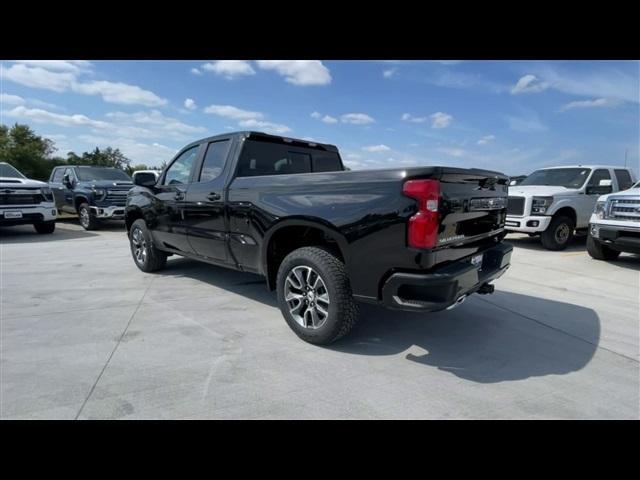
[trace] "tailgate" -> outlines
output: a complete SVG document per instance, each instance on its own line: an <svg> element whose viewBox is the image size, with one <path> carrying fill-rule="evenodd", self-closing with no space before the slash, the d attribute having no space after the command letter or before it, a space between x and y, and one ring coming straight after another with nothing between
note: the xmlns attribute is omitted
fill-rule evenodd
<svg viewBox="0 0 640 480"><path fill-rule="evenodd" d="M437 247L448 245L463 244L473 242L496 235L503 230L506 214L508 177L498 172L474 169L442 168L439 176L441 192L441 204L439 209L440 219Z"/></svg>

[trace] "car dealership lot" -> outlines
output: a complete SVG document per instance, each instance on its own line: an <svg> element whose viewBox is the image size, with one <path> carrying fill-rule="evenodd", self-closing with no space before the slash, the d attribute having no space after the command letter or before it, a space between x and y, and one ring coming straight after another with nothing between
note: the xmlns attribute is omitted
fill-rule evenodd
<svg viewBox="0 0 640 480"><path fill-rule="evenodd" d="M623 254L618 262L606 263L590 259L580 238L565 252L543 251L538 239L516 235L508 237L515 246L511 269L497 282L495 295L473 296L455 310L433 314L398 312L362 305L362 318L352 333L329 348L314 347L299 340L286 324L277 307L275 294L267 291L262 278L171 256L167 269L155 274L140 273L131 259L126 235L118 222L101 231L86 232L72 220L60 222L54 235L37 235L30 226L0 229L2 298L0 417L5 418L526 418L638 418L640 382L639 353L639 303L640 257Z"/></svg>

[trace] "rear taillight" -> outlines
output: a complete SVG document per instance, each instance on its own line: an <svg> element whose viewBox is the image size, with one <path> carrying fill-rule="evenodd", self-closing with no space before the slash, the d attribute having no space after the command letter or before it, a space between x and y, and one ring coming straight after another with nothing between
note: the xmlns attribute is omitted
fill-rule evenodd
<svg viewBox="0 0 640 480"><path fill-rule="evenodd" d="M423 180L410 180L404 183L403 188L403 194L418 201L418 212L409 219L408 228L408 243L409 247L427 249L432 248L436 245L438 233L439 221L439 216L438 212L440 192L440 181L429 179Z"/></svg>

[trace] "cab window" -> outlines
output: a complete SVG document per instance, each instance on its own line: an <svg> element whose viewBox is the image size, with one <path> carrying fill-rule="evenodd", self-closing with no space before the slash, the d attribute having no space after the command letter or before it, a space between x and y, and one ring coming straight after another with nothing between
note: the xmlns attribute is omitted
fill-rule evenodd
<svg viewBox="0 0 640 480"><path fill-rule="evenodd" d="M183 152L171 165L168 169L164 178L163 185L173 185L186 184L190 182L191 170L197 156L199 146L197 145Z"/></svg>

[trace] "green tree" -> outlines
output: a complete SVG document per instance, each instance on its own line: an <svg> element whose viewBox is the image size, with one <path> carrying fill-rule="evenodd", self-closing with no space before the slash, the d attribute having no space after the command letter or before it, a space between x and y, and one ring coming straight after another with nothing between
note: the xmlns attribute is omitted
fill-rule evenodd
<svg viewBox="0 0 640 480"><path fill-rule="evenodd" d="M97 146L92 152L84 152L80 158L72 152L69 152L69 162L72 157L74 162L76 161L81 164L86 165L109 167L117 168L126 171L130 164L130 160L117 148L107 147L101 150Z"/></svg>
<svg viewBox="0 0 640 480"><path fill-rule="evenodd" d="M131 175L136 171L145 170L149 170L150 168L145 164L138 164L133 166L129 166L124 170L128 173L127 174Z"/></svg>
<svg viewBox="0 0 640 480"><path fill-rule="evenodd" d="M14 166L29 178L47 180L53 167L65 163L62 158L52 158L52 154L56 151L53 141L39 136L27 125L14 124L11 128L0 124L0 161L5 161Z"/></svg>

